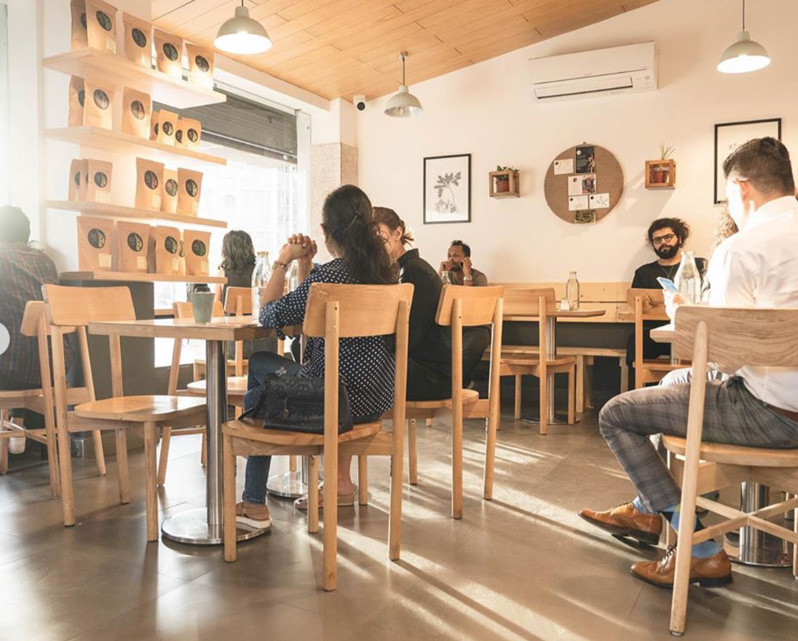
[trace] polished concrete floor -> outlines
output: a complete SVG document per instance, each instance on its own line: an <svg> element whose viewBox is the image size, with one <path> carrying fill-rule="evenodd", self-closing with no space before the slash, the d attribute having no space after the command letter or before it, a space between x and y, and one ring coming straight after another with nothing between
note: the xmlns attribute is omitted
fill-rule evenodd
<svg viewBox="0 0 798 641"><path fill-rule="evenodd" d="M552 427L548 436L540 437L532 426L504 417L499 439L495 500L486 503L480 499L484 439L480 422L469 421L466 434L464 519L449 519L449 431L444 421L420 430L420 484L404 490L402 561L387 562L387 461L372 459L370 506L340 511L339 588L334 594L321 591L321 536L306 533L304 515L295 512L290 502L271 501L274 526L271 534L240 546L237 564L225 564L220 549L146 542L141 452L131 455L133 499L130 505L118 505L115 464L109 460L109 476L98 479L90 462L75 461L77 527L62 528L60 503L49 498L46 466L36 461L0 479L0 637L3 641L214 640L280 639L345 641L447 639L567 639L606 640L667 639L670 593L641 583L628 574L632 561L657 555L630 549L583 522L575 515L580 507L611 507L630 496L630 487L598 434L594 415L574 427ZM738 568L732 587L716 590L691 589L687 636L691 639L798 639L798 584L788 571ZM204 472L199 463L199 437L175 438L167 483L160 496L161 518L204 503Z"/></svg>

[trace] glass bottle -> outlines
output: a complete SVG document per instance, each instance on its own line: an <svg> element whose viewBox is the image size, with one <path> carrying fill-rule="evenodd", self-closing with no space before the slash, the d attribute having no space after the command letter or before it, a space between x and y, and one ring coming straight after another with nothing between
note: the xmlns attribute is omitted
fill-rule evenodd
<svg viewBox="0 0 798 641"><path fill-rule="evenodd" d="M257 254L256 262L252 277L252 315L259 319L262 304L262 296L271 277L271 270L269 262L269 252L260 250Z"/></svg>
<svg viewBox="0 0 798 641"><path fill-rule="evenodd" d="M444 285L447 284L452 284L449 271L448 270L444 270L441 276L441 280Z"/></svg>
<svg viewBox="0 0 798 641"><path fill-rule="evenodd" d="M295 291L299 285L298 264L298 260L293 260L287 276L288 286L288 291L291 292Z"/></svg>
<svg viewBox="0 0 798 641"><path fill-rule="evenodd" d="M674 279L674 283L678 289L680 294L685 301L690 304L695 304L700 303L702 282L700 274L697 268L693 251L684 251L682 257L681 263Z"/></svg>
<svg viewBox="0 0 798 641"><path fill-rule="evenodd" d="M570 271L570 275L566 285L566 298L569 304L570 310L578 310L579 308L580 288L576 271Z"/></svg>

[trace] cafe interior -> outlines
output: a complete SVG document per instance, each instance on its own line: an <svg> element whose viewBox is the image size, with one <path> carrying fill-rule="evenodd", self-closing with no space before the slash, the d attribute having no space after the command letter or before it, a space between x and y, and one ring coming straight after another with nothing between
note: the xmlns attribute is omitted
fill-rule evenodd
<svg viewBox="0 0 798 641"><path fill-rule="evenodd" d="M0 0L0 639L6 641L193 640L222 639L427 640L798 639L798 203L789 152L798 153L790 112L798 102L793 0Z"/></svg>

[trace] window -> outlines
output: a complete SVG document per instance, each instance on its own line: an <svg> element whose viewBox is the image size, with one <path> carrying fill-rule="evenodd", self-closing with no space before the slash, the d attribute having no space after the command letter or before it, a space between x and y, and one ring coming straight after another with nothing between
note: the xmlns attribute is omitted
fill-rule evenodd
<svg viewBox="0 0 798 641"><path fill-rule="evenodd" d="M6 4L0 2L0 204L10 203L9 180L9 75L8 52L8 9Z"/></svg>

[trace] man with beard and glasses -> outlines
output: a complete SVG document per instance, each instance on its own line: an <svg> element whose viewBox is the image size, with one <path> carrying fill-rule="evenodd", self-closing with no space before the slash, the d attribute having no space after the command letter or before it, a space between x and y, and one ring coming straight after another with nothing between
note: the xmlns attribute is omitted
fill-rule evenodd
<svg viewBox="0 0 798 641"><path fill-rule="evenodd" d="M443 272L448 271L451 283L455 285L474 286L488 286L488 280L485 274L472 267L470 246L461 240L455 240L451 243L448 253L447 260L441 263L439 269L439 276L442 276Z"/></svg>
<svg viewBox="0 0 798 641"><path fill-rule="evenodd" d="M647 230L647 239L657 256L657 260L640 266L635 272L631 287L646 289L663 289L656 278L660 277L674 280L682 258L682 250L690 234L690 227L679 218L661 218L654 221ZM668 344L657 343L650 339L650 330L667 323L647 320L644 324L643 351L646 360L670 355L670 348ZM635 347L634 332L627 343L627 363L631 366L635 358ZM703 279L706 269L706 259L696 258L696 265Z"/></svg>

